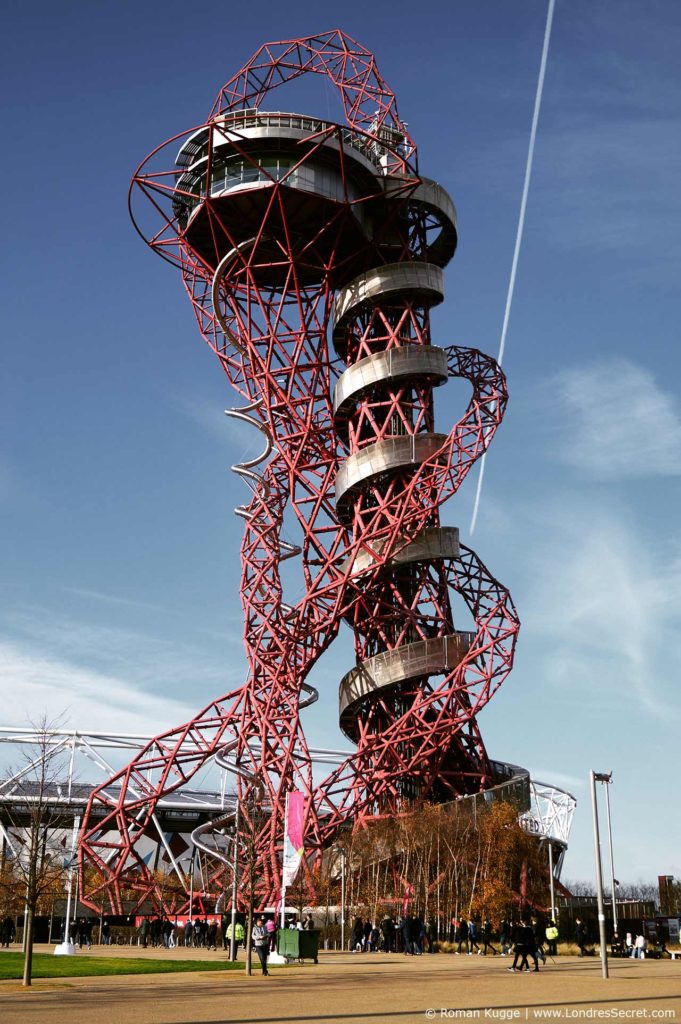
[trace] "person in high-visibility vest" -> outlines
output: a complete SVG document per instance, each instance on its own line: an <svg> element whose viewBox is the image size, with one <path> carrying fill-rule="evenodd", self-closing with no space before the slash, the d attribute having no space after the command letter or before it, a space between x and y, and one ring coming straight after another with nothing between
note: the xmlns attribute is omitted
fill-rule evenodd
<svg viewBox="0 0 681 1024"><path fill-rule="evenodd" d="M557 941L559 933L555 921L552 919L546 929L547 949L548 955L555 957L557 954Z"/></svg>
<svg viewBox="0 0 681 1024"><path fill-rule="evenodd" d="M238 949L240 943L245 943L245 933L243 924L237 920L234 927L235 949ZM232 934L232 924L230 923L226 929L226 937L227 941L231 946Z"/></svg>

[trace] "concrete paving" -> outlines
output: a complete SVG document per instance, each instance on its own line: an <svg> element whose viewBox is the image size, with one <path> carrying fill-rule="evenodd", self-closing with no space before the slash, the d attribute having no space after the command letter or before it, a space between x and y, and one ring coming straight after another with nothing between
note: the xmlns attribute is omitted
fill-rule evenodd
<svg viewBox="0 0 681 1024"><path fill-rule="evenodd" d="M537 1022L560 1019L575 1022L597 1020L664 1020L681 1023L681 961L611 961L611 979L603 981L598 959L560 958L538 973L512 974L507 971L509 959L429 954L416 958L397 955L331 953L320 953L320 962L272 969L269 977L262 977L258 969L250 979L241 972L218 974L198 971L180 974L37 980L31 990L22 990L17 982L0 982L0 1021L4 1024L198 1024L222 1022L233 1024L412 1024L452 1020ZM135 947L94 948L90 955L169 957L180 959L224 958L225 953L202 950L139 950Z"/></svg>

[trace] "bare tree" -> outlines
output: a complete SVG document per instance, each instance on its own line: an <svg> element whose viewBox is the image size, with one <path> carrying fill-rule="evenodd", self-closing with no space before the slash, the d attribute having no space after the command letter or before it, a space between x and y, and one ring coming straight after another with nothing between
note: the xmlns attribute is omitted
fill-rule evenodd
<svg viewBox="0 0 681 1024"><path fill-rule="evenodd" d="M54 731L61 725L42 716L37 722L31 722L36 739L24 757L23 762L0 786L4 806L3 810L4 826L11 858L11 871L3 873L2 878L18 886L24 898L24 959L23 986L31 986L35 917L41 906L63 891L65 879L64 848L61 841L65 825L63 799L59 792L66 773L64 745L54 743Z"/></svg>
<svg viewBox="0 0 681 1024"><path fill-rule="evenodd" d="M242 798L237 791L237 800L240 800L241 820L239 831L239 840L243 855L243 866L241 880L245 898L247 915L246 926L246 975L252 975L252 932L258 879L256 873L258 854L258 839L263 826L270 817L263 806L264 793L262 783L258 779L249 783Z"/></svg>

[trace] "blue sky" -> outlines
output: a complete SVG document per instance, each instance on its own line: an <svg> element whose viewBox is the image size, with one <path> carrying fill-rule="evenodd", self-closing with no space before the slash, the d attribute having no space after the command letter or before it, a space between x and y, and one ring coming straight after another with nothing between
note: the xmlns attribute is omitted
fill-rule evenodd
<svg viewBox="0 0 681 1024"><path fill-rule="evenodd" d="M238 586L240 523L231 513L244 488L228 467L257 446L257 439L223 417L232 400L227 382L199 336L178 275L142 245L127 218L126 195L132 170L158 142L205 119L218 89L263 41L341 27L374 50L419 148L422 171L448 188L460 212L460 249L446 272L447 301L435 314L434 341L497 350L512 251L546 8L542 0L434 0L421 24L414 4L348 2L327 14L319 3L241 5L238 20L212 3L7 3L0 75L5 98L4 327L0 389L0 515L2 519L0 649L3 724L25 725L28 714L68 712L72 726L152 732L174 725L241 680L244 666ZM679 695L681 404L679 382L680 163L678 44L681 8L674 0L558 0L519 272L505 360L512 400L488 460L482 507L472 546L512 593L523 623L516 669L480 717L488 751L569 788L579 800L565 877L593 877L587 770L615 770L612 798L618 878L626 880L681 873L681 826L672 779L678 778L681 717ZM314 672L322 697L306 719L310 742L337 747L336 684L353 659L348 635L339 639ZM445 519L467 537L475 489L472 479L446 508ZM316 80L275 105L332 107L334 97ZM453 387L437 394L438 426L446 430L459 415L462 393Z"/></svg>

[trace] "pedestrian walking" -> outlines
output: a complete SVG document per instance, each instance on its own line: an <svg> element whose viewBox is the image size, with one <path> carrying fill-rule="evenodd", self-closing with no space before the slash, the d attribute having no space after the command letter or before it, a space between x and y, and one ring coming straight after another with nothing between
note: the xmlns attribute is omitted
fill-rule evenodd
<svg viewBox="0 0 681 1024"><path fill-rule="evenodd" d="M576 918L575 935L575 939L579 949L579 956L582 957L586 954L586 950L587 934L585 925L580 918Z"/></svg>
<svg viewBox="0 0 681 1024"><path fill-rule="evenodd" d="M401 926L401 930L404 954L407 955L412 955L411 936L412 928L410 915L405 915L402 919Z"/></svg>
<svg viewBox="0 0 681 1024"><path fill-rule="evenodd" d="M462 919L458 923L458 927L456 935L457 946L456 955L460 955L462 944L464 947L464 952L467 952L468 938L468 922Z"/></svg>
<svg viewBox="0 0 681 1024"><path fill-rule="evenodd" d="M544 926L540 924L537 918L532 918L532 924L534 940L534 951L535 965L537 962L537 958L541 960L544 965L546 961L546 957L544 953L543 946L545 935L545 930Z"/></svg>
<svg viewBox="0 0 681 1024"><path fill-rule="evenodd" d="M383 939L382 944L383 951L387 953L394 951L395 931L395 927L393 919L389 916L386 916L381 923L381 930Z"/></svg>
<svg viewBox="0 0 681 1024"><path fill-rule="evenodd" d="M509 954L511 945L511 928L508 919L504 918L501 922L500 927L500 935L499 939L501 952L501 956L504 957Z"/></svg>
<svg viewBox="0 0 681 1024"><path fill-rule="evenodd" d="M523 922L515 926L513 935L515 955L513 965L507 969L512 972L519 971L519 972L530 971L528 957L534 950L534 935L531 925L527 922ZM534 970L538 970L537 965Z"/></svg>
<svg viewBox="0 0 681 1024"><path fill-rule="evenodd" d="M364 952L369 951L369 944L370 936L372 925L369 919L364 922L363 931L363 938L362 947Z"/></svg>
<svg viewBox="0 0 681 1024"><path fill-rule="evenodd" d="M364 932L364 924L361 918L357 917L354 921L351 939L353 953L362 951Z"/></svg>
<svg viewBox="0 0 681 1024"><path fill-rule="evenodd" d="M412 954L418 956L422 955L422 945L421 947L423 926L420 916L409 917L409 924L408 928L409 940Z"/></svg>
<svg viewBox="0 0 681 1024"><path fill-rule="evenodd" d="M549 956L554 957L557 955L557 941L559 933L556 923L552 918L547 927L545 932L547 943L547 951Z"/></svg>
<svg viewBox="0 0 681 1024"><path fill-rule="evenodd" d="M269 941L269 949L270 953L275 952L276 944L276 924L272 917L268 917L265 922L265 928Z"/></svg>
<svg viewBox="0 0 681 1024"><path fill-rule="evenodd" d="M498 952L492 943L492 926L489 919L485 919L483 923L482 933L483 945L483 955L487 956L487 950L491 949L493 955L497 955Z"/></svg>
<svg viewBox="0 0 681 1024"><path fill-rule="evenodd" d="M14 921L11 916L7 915L4 919L0 931L0 944L7 948L14 942L16 931Z"/></svg>
<svg viewBox="0 0 681 1024"><path fill-rule="evenodd" d="M269 939L264 925L262 916L258 916L252 930L252 942L258 956L261 966L263 976L268 976L267 962L269 947Z"/></svg>
<svg viewBox="0 0 681 1024"><path fill-rule="evenodd" d="M479 956L482 953L477 941L478 935L478 930L476 921L471 918L468 922L468 955L472 955L474 948Z"/></svg>

